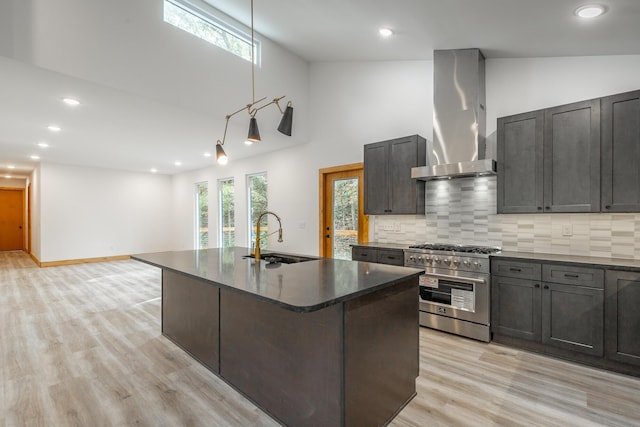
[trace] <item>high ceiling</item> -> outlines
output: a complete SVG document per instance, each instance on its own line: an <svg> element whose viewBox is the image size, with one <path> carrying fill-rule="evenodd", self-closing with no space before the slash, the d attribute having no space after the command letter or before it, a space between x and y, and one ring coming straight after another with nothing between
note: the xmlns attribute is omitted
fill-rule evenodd
<svg viewBox="0 0 640 427"><path fill-rule="evenodd" d="M589 21L580 20L573 11L587 1L580 0L254 0L255 30L308 62L343 61L430 60L434 49L479 47L487 58L543 57L640 54L640 0L595 0L609 9L605 15ZM46 70L12 58L0 58L0 175L26 176L36 163L27 157L37 153L50 162L141 171L156 167L159 173L171 174L212 164L213 160L202 155L206 151L212 151L217 134L212 128L210 115L184 108L185 99L165 99L161 102L136 95L127 90ZM250 23L250 0L204 0L209 4L245 25ZM239 158L274 149L286 148L290 142L274 133L275 143L252 151L238 149L232 157ZM59 103L61 94L75 95L91 101L75 110ZM46 125L60 120L72 131L50 134ZM395 34L383 40L377 32L380 27L391 28ZM35 143L46 140L51 148L41 149ZM86 28L77 37L91 37ZM178 160L183 162L182 166L173 165ZM7 170L9 163L16 169Z"/></svg>

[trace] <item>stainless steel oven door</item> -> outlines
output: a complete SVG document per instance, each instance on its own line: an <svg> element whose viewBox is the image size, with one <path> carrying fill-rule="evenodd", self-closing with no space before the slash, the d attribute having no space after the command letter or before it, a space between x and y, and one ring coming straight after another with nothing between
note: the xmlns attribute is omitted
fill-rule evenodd
<svg viewBox="0 0 640 427"><path fill-rule="evenodd" d="M461 273L456 271L436 272L432 270L420 276L420 310L443 316L460 319L483 324L488 324L489 314L489 274L475 274L467 272Z"/></svg>

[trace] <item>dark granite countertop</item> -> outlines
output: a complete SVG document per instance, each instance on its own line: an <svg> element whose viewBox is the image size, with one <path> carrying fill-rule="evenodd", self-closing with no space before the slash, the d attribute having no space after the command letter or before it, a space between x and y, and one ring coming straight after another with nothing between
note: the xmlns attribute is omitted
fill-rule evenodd
<svg viewBox="0 0 640 427"><path fill-rule="evenodd" d="M498 258L525 259L529 260L553 263L572 263L590 266L591 267L602 268L614 270L623 270L640 271L640 260L630 259L581 256L556 254L535 253L504 251L497 254L492 254L491 258Z"/></svg>
<svg viewBox="0 0 640 427"><path fill-rule="evenodd" d="M251 252L248 248L236 247L170 252L131 255L133 259L162 268L171 270L208 281L235 291L253 295L257 298L271 302L293 311L310 312L364 295L393 285L408 278L419 275L423 270L390 265L325 258L293 264L268 265L263 259L256 265L254 259L243 258Z"/></svg>

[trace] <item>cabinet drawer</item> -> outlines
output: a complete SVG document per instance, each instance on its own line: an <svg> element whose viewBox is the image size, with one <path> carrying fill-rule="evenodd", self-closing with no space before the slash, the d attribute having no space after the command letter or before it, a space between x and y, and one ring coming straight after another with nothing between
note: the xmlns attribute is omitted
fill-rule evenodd
<svg viewBox="0 0 640 427"><path fill-rule="evenodd" d="M542 271L542 281L549 282L604 289L604 270L593 268L572 266L548 264L544 264Z"/></svg>
<svg viewBox="0 0 640 427"><path fill-rule="evenodd" d="M492 266L491 271L493 275L533 280L540 280L541 276L541 264L521 261L493 260L491 266Z"/></svg>
<svg viewBox="0 0 640 427"><path fill-rule="evenodd" d="M356 261L377 262L377 256L378 250L375 248L364 247L360 247L354 246L352 249L352 260Z"/></svg>
<svg viewBox="0 0 640 427"><path fill-rule="evenodd" d="M378 249L377 262L379 263L402 266L404 263L404 253L402 250L384 249Z"/></svg>

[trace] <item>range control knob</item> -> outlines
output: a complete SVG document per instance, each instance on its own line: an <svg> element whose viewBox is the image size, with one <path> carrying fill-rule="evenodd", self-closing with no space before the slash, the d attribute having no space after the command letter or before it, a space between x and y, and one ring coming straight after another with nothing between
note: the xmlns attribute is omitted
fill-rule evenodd
<svg viewBox="0 0 640 427"><path fill-rule="evenodd" d="M473 265L475 268L480 268L481 266L482 265L478 262L474 262Z"/></svg>
<svg viewBox="0 0 640 427"><path fill-rule="evenodd" d="M463 264L468 267L469 267L471 263L470 262L469 260L464 260Z"/></svg>
<svg viewBox="0 0 640 427"><path fill-rule="evenodd" d="M435 257L432 259L436 262L435 263L439 264L441 263L441 259L437 257Z"/></svg>
<svg viewBox="0 0 640 427"><path fill-rule="evenodd" d="M447 258L446 257L443 261L446 265L450 265L451 263L451 259Z"/></svg>
<svg viewBox="0 0 640 427"><path fill-rule="evenodd" d="M460 261L457 259L455 259L452 261L454 266L456 266L456 267L460 265Z"/></svg>
<svg viewBox="0 0 640 427"><path fill-rule="evenodd" d="M431 257L425 257L425 263L432 264L433 262L433 258Z"/></svg>
<svg viewBox="0 0 640 427"><path fill-rule="evenodd" d="M422 262L423 260L422 256L418 256L417 259L418 262Z"/></svg>
<svg viewBox="0 0 640 427"><path fill-rule="evenodd" d="M414 261L415 259L416 258L412 255L410 255L408 259L410 260L408 261Z"/></svg>

